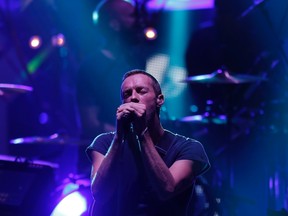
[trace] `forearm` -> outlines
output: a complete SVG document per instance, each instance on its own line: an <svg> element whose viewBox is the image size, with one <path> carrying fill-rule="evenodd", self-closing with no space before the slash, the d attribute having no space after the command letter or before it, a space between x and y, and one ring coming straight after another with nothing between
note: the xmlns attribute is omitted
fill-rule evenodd
<svg viewBox="0 0 288 216"><path fill-rule="evenodd" d="M118 140L117 137L114 137L110 148L104 158L98 170L92 176L92 186L91 184L92 193L95 199L99 199L100 198L105 204L105 200L109 200L110 197L113 196L115 189L116 191L117 185L117 177L119 170L119 161L121 154L121 150L122 144L121 140Z"/></svg>
<svg viewBox="0 0 288 216"><path fill-rule="evenodd" d="M176 185L175 186L175 181L169 169L164 162L156 150L151 138L148 132L141 136L140 140L142 151L143 162L146 169L146 172L152 184L160 199L164 199L168 198L173 195Z"/></svg>

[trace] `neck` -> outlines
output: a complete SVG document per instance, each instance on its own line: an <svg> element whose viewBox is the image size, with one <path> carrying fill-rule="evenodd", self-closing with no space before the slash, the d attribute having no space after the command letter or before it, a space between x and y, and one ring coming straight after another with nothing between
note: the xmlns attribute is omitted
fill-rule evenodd
<svg viewBox="0 0 288 216"><path fill-rule="evenodd" d="M149 132L154 143L156 143L159 139L164 133L164 129L161 124L160 121L159 117L156 117L152 122L149 127Z"/></svg>

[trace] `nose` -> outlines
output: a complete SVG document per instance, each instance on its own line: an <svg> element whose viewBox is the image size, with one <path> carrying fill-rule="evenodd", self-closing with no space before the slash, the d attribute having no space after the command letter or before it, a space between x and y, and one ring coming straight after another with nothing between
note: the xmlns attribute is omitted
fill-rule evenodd
<svg viewBox="0 0 288 216"><path fill-rule="evenodd" d="M136 91L133 91L131 97L131 102L133 102L138 103L139 101L138 95Z"/></svg>

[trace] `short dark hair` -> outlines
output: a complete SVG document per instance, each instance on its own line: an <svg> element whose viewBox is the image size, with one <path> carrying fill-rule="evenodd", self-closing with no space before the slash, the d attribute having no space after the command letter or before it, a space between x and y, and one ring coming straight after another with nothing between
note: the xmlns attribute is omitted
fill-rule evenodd
<svg viewBox="0 0 288 216"><path fill-rule="evenodd" d="M146 71L144 70L138 69L135 69L131 70L125 73L123 77L122 82L128 77L129 77L136 74L142 74L146 76L150 77L153 83L153 87L154 91L157 96L161 94L162 94L161 86L160 85L156 78L152 75Z"/></svg>

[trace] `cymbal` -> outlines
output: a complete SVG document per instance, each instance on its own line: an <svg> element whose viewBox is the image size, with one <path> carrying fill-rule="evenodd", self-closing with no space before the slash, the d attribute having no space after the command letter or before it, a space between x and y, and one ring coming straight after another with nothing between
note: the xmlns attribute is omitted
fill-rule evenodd
<svg viewBox="0 0 288 216"><path fill-rule="evenodd" d="M233 74L233 75L227 70L218 69L220 70L215 71L210 74L191 76L182 81L182 82L191 83L195 83L214 84L237 84L253 82L262 81L266 80L265 78L251 75L241 74Z"/></svg>
<svg viewBox="0 0 288 216"><path fill-rule="evenodd" d="M23 144L28 144L47 145L45 144L51 145L55 144L56 145L82 145L82 141L81 143L78 139L59 135L60 134L56 133L49 136L40 136L22 137L10 140L10 144L18 144L16 145ZM83 144L84 146L84 143Z"/></svg>
<svg viewBox="0 0 288 216"><path fill-rule="evenodd" d="M225 124L227 123L227 119L226 115L213 115L213 116L208 114L205 114L201 115L196 115L186 116L178 120L181 122L189 122L194 123L209 124L211 123L216 124Z"/></svg>
<svg viewBox="0 0 288 216"><path fill-rule="evenodd" d="M24 93L33 91L33 88L30 86L16 84L0 83L0 96L11 93Z"/></svg>
<svg viewBox="0 0 288 216"><path fill-rule="evenodd" d="M29 158L21 157L14 155L4 155L0 154L0 160L1 162L12 163L15 165L18 163L23 163L29 161L29 163L33 164L34 165L48 166L54 168L59 168L59 164L50 162L51 161L36 160L32 160Z"/></svg>

